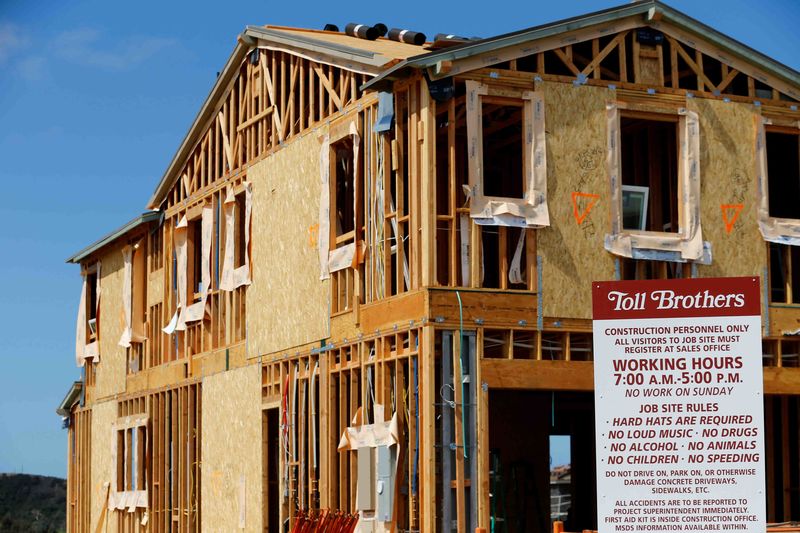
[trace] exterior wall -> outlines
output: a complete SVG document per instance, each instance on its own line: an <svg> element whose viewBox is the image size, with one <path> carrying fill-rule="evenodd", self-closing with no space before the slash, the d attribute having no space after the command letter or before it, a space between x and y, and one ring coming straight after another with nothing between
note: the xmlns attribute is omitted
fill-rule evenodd
<svg viewBox="0 0 800 533"><path fill-rule="evenodd" d="M249 169L248 175L253 184L253 283L248 289L248 357L264 355L327 338L330 332L328 322L329 314L330 280L321 281L319 255L317 247L319 231L320 167L320 143L318 137L328 132L326 126L295 140L270 157Z"/></svg>
<svg viewBox="0 0 800 533"><path fill-rule="evenodd" d="M547 130L548 200L552 226L538 231L538 254L542 257L541 293L544 317L591 318L590 281L614 278L614 257L603 248L603 238L609 230L608 177L605 161L606 122L605 104L615 99L615 91L587 86L577 87L563 83L543 82L536 88L545 94ZM703 239L712 244L712 264L697 266L698 277L741 276L755 275L765 277L767 264L766 247L757 225L757 182L755 172L755 125L759 115L752 105L699 98L689 98L686 107L698 113L700 120L701 214ZM595 205L579 226L573 214L572 192L595 194L599 196ZM721 205L745 204L730 233L726 230ZM579 198L578 209L582 215L588 201Z"/></svg>
<svg viewBox="0 0 800 533"><path fill-rule="evenodd" d="M260 366L253 364L246 367L205 377L202 388L202 476L201 499L203 511L202 531L260 531L262 518L261 501L262 488L261 447Z"/></svg>
<svg viewBox="0 0 800 533"><path fill-rule="evenodd" d="M124 325L122 302L123 266L123 258L120 245L110 248L100 259L101 263L100 330L100 339L99 343L100 363L96 364L97 373L94 397L100 399L124 392L126 388L126 350L118 344Z"/></svg>
<svg viewBox="0 0 800 533"><path fill-rule="evenodd" d="M94 529L100 521L102 515L104 514L104 525L102 531L113 533L117 531L117 522L110 512L102 513L108 502L106 495L112 481L115 465L113 464L114 436L112 426L117 419L117 402L112 400L96 403L92 407L91 478L91 523Z"/></svg>
<svg viewBox="0 0 800 533"><path fill-rule="evenodd" d="M537 86L544 94L546 128L548 205L551 226L537 231L537 253L542 259L540 295L544 317L591 319L591 280L614 279L614 258L604 250L603 240L609 229L609 189L605 158L606 132L606 103L614 98L614 92L608 89L586 86L576 87L570 84L543 81ZM596 203L580 225L573 215L573 192L599 195ZM579 214L589 205L585 197L578 197Z"/></svg>
<svg viewBox="0 0 800 533"><path fill-rule="evenodd" d="M767 262L766 245L759 230L757 220L758 197L755 155L756 120L761 118L752 105L695 98L687 101L688 108L697 112L700 120L700 146L702 221L704 239L712 243L713 263L707 266L698 265L698 274L702 277L743 276L762 276L765 284ZM729 233L725 228L721 206L727 204L743 204L744 208Z"/></svg>
<svg viewBox="0 0 800 533"><path fill-rule="evenodd" d="M70 416L70 426L68 430L68 458L66 508L66 519L68 531L78 531L85 530L91 527L91 503L92 497L91 482L91 441L92 409L76 409Z"/></svg>

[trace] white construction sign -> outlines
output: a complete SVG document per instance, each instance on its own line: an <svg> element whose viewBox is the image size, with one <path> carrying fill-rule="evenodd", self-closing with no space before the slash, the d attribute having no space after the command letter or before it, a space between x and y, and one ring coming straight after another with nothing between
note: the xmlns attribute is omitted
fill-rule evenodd
<svg viewBox="0 0 800 533"><path fill-rule="evenodd" d="M593 283L593 312L598 533L668 531L745 531L763 533L766 527L762 357L759 279L747 278L691 279Z"/></svg>

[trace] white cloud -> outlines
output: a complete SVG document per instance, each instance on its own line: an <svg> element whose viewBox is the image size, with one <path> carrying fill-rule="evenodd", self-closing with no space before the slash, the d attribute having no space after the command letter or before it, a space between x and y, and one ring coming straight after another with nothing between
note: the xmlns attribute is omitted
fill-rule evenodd
<svg viewBox="0 0 800 533"><path fill-rule="evenodd" d="M27 40L19 27L10 23L0 21L0 65L12 56L16 50L20 48L26 44Z"/></svg>
<svg viewBox="0 0 800 533"><path fill-rule="evenodd" d="M118 71L127 70L135 67L149 59L164 49L176 44L176 39L148 36L128 37L121 41L113 41L105 38L100 30L89 28L82 28L64 32L55 38L53 45L53 51L58 57L75 64L107 70Z"/></svg>
<svg viewBox="0 0 800 533"><path fill-rule="evenodd" d="M28 81L40 81L44 79L47 73L46 68L46 58L42 56L31 56L20 59L17 65L17 70L21 78L22 78Z"/></svg>

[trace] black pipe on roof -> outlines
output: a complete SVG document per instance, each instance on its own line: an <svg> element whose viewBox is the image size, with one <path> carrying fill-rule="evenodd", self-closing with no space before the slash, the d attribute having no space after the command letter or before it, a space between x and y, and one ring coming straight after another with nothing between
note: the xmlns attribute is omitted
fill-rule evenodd
<svg viewBox="0 0 800 533"><path fill-rule="evenodd" d="M372 27L374 28L378 31L379 35L379 37L383 37L387 34L388 30L388 28L385 24L381 23L377 23Z"/></svg>
<svg viewBox="0 0 800 533"><path fill-rule="evenodd" d="M368 40L376 40L379 36L379 31L373 27L361 24L349 23L345 27L345 33L350 36L356 37Z"/></svg>
<svg viewBox="0 0 800 533"><path fill-rule="evenodd" d="M419 46L425 43L426 37L424 33L407 30L393 28L388 31L388 38L395 41L402 42Z"/></svg>

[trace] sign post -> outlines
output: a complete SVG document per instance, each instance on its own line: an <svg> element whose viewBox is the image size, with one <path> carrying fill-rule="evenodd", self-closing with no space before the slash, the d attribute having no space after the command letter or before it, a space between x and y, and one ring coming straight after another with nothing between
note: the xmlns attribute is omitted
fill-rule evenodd
<svg viewBox="0 0 800 533"><path fill-rule="evenodd" d="M728 530L764 533L766 526L762 356L759 279L750 277L611 282L593 282L593 313L598 525L599 533L630 531L705 531Z"/></svg>

